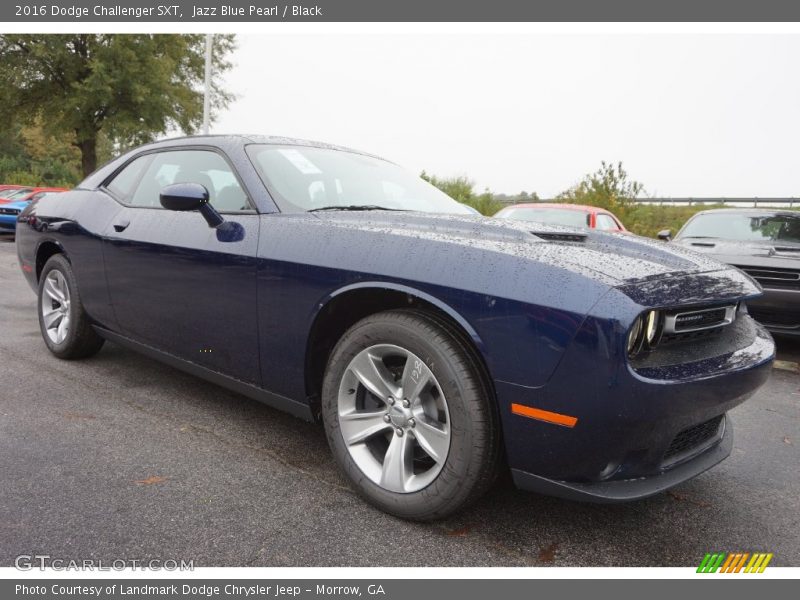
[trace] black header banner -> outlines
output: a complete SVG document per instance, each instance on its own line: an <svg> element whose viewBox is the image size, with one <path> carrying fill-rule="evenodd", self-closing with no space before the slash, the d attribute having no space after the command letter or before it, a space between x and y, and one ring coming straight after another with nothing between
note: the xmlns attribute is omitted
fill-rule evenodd
<svg viewBox="0 0 800 600"><path fill-rule="evenodd" d="M298 0L290 2L274 0L120 0L52 0L44 1L4 0L0 4L0 21L5 23L82 22L163 22L169 23L238 22L670 22L772 22L800 20L800 2L783 0L494 0L483 2L464 0Z"/></svg>

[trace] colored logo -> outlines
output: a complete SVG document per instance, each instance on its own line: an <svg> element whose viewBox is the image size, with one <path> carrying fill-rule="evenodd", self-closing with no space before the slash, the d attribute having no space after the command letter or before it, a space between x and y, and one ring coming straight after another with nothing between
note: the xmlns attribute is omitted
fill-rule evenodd
<svg viewBox="0 0 800 600"><path fill-rule="evenodd" d="M732 553L717 552L713 553L706 553L697 570L698 573L737 573L741 572L746 573L763 573L766 568L773 557L773 553Z"/></svg>

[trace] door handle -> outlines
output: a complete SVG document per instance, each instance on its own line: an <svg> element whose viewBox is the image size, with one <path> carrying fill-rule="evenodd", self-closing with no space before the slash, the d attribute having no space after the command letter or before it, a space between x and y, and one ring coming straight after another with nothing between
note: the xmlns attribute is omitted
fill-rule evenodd
<svg viewBox="0 0 800 600"><path fill-rule="evenodd" d="M113 227L116 232L121 232L125 230L129 225L130 221L126 219L124 219L114 224Z"/></svg>

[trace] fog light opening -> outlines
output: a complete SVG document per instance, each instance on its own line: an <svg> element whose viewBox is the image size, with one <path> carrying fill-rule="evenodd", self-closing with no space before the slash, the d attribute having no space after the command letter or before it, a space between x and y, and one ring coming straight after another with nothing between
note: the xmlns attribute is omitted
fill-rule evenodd
<svg viewBox="0 0 800 600"><path fill-rule="evenodd" d="M606 466L598 475L598 479L601 481L607 480L616 474L619 470L621 466L621 462L617 461L610 461Z"/></svg>

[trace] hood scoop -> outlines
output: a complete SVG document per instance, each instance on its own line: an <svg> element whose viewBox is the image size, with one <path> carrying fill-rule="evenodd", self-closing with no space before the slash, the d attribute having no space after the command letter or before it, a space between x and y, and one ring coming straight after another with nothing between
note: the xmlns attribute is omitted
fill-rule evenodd
<svg viewBox="0 0 800 600"><path fill-rule="evenodd" d="M800 247L775 246L774 248L775 252L798 253L800 253Z"/></svg>
<svg viewBox="0 0 800 600"><path fill-rule="evenodd" d="M547 241L566 242L575 242L580 243L586 241L587 235L578 233L556 232L545 232L531 231L530 233L537 237Z"/></svg>
<svg viewBox="0 0 800 600"><path fill-rule="evenodd" d="M705 247L712 248L716 246L716 244L715 243L707 242L691 242L691 246Z"/></svg>

